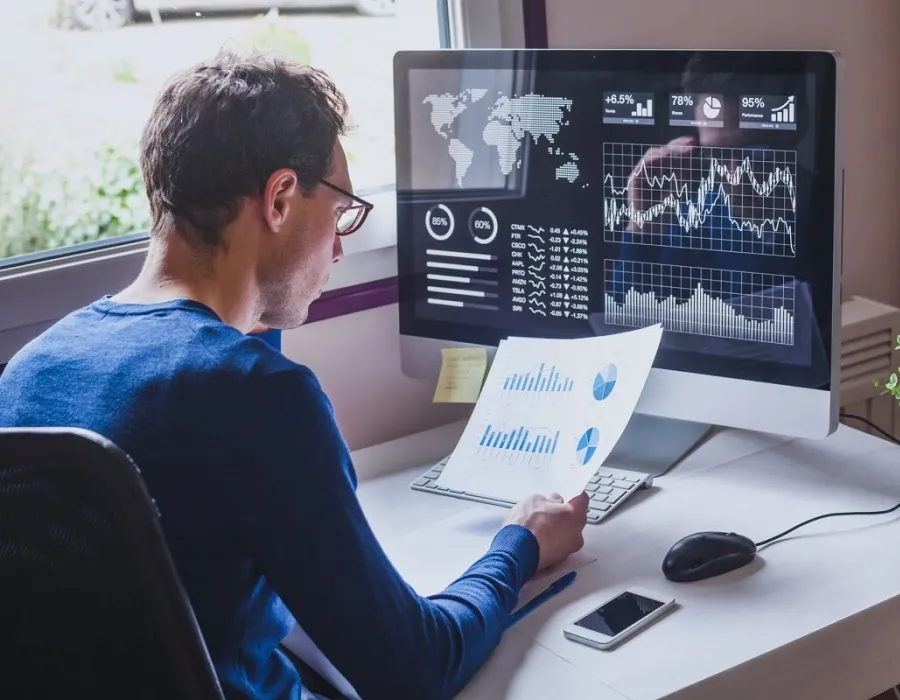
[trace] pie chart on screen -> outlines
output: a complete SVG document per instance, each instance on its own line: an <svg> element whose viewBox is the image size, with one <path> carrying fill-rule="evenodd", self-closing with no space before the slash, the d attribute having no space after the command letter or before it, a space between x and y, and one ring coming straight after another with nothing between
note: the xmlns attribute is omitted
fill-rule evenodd
<svg viewBox="0 0 900 700"><path fill-rule="evenodd" d="M597 449L599 442L599 430L596 428L589 428L581 437L577 444L577 450L578 462L582 465L587 465L594 455Z"/></svg>
<svg viewBox="0 0 900 700"><path fill-rule="evenodd" d="M722 105L718 97L713 96L709 96L705 98L703 105L703 110L704 116L708 119L716 119L720 114Z"/></svg>
<svg viewBox="0 0 900 700"><path fill-rule="evenodd" d="M593 383L593 396L598 401L602 401L609 397L613 390L617 381L617 368L615 364L610 363L603 368L596 376Z"/></svg>

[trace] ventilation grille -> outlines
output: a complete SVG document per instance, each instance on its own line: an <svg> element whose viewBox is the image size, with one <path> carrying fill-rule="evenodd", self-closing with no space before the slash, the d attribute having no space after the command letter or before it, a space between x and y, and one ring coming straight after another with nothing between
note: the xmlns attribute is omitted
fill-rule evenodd
<svg viewBox="0 0 900 700"><path fill-rule="evenodd" d="M841 349L841 391L859 387L861 383L872 385L875 379L883 379L893 371L893 352L895 341L892 330L889 326L881 330L869 333L860 337L843 341Z"/></svg>

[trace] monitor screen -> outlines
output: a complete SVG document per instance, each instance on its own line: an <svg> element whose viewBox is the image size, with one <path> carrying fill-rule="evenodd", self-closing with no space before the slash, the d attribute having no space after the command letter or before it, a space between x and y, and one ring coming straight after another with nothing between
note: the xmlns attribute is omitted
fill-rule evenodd
<svg viewBox="0 0 900 700"><path fill-rule="evenodd" d="M833 305L839 302L835 266L839 224L836 214L836 63L830 54L817 52L512 50L400 52L394 60L401 334L494 346L508 336L573 337L614 333L661 322L665 330L655 367L829 390Z"/></svg>

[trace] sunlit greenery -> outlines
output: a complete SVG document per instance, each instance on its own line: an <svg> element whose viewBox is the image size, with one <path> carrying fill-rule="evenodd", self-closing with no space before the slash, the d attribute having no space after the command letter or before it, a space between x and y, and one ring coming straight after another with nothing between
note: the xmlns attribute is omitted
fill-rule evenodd
<svg viewBox="0 0 900 700"><path fill-rule="evenodd" d="M55 162L52 168L31 157L4 148L0 140L0 259L114 237L146 230L149 225L149 210L138 162L137 144L106 146L96 151L77 155L64 168ZM306 63L311 61L310 46L303 36L274 11L254 18L247 29L238 35L228 47L239 52L259 51ZM112 83L135 83L139 81L135 68L127 61L123 60L111 65L106 77Z"/></svg>
<svg viewBox="0 0 900 700"><path fill-rule="evenodd" d="M0 157L0 258L4 258L114 237L147 229L149 222L149 211L136 154L109 146L87 157L81 157L71 169L46 171L29 158Z"/></svg>

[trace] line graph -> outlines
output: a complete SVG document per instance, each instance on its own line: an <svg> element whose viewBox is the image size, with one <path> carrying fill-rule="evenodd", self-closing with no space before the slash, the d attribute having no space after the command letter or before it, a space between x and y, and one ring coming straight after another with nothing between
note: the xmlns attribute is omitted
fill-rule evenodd
<svg viewBox="0 0 900 700"><path fill-rule="evenodd" d="M705 147L695 147L685 153L657 158L644 156L650 150L664 147L649 144L603 143L604 178L604 241L786 257L796 257L797 160L796 151Z"/></svg>
<svg viewBox="0 0 900 700"><path fill-rule="evenodd" d="M604 278L605 300L604 313L606 324L640 328L660 322L666 331L785 345L794 345L795 290L793 277L771 274L608 259L605 263Z"/></svg>

